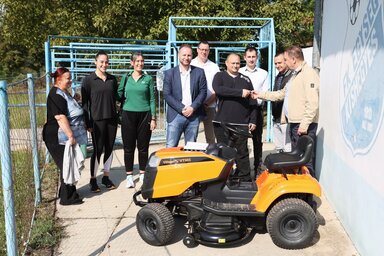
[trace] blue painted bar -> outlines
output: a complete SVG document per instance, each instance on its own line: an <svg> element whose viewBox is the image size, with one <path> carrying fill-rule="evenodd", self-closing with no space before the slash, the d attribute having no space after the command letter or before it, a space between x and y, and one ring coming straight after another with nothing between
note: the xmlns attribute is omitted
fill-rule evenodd
<svg viewBox="0 0 384 256"><path fill-rule="evenodd" d="M29 103L30 116L31 130L32 151L33 163L34 172L35 194L35 201L36 205L41 203L41 185L40 176L39 161L39 157L37 137L37 125L36 118L35 99L34 86L34 82L32 74L27 74L28 81Z"/></svg>
<svg viewBox="0 0 384 256"><path fill-rule="evenodd" d="M46 97L48 97L49 91L50 89L51 79L50 75L51 71L51 61L50 42L50 37L48 37L48 41L44 43L45 49L45 60L46 78ZM46 147L45 148L45 163L49 163L49 153Z"/></svg>
<svg viewBox="0 0 384 256"><path fill-rule="evenodd" d="M240 20L257 21L269 21L273 19L271 18L260 18L242 17L169 17L173 20L231 20L231 21L236 20Z"/></svg>
<svg viewBox="0 0 384 256"><path fill-rule="evenodd" d="M45 49L45 67L47 75L46 78L46 95L47 97L49 92L50 86L50 80L51 80L49 75L51 72L51 64L50 66L51 61L50 57L51 55L49 45L49 41L48 41L44 43Z"/></svg>
<svg viewBox="0 0 384 256"><path fill-rule="evenodd" d="M8 110L8 105L7 86L5 81L0 81L0 148L1 152L0 157L2 173L2 181L4 202L5 228L6 240L7 256L17 256L17 251L16 224L15 219L14 196L12 173L12 162L11 158L10 137L9 117Z"/></svg>
<svg viewBox="0 0 384 256"><path fill-rule="evenodd" d="M228 28L239 28L239 26L233 25L210 25L209 28L221 28L219 29ZM200 28L203 26L199 25L179 25L176 27L181 28ZM256 29L261 28L261 26L241 26L242 29Z"/></svg>
<svg viewBox="0 0 384 256"><path fill-rule="evenodd" d="M48 41L50 41L53 39L67 39L74 40L72 39L80 40L78 39L89 40L94 40L101 41L99 40L112 41L131 42L157 42L166 43L166 40L144 40L130 39L114 38L96 37L92 37L74 36L65 36L53 35L49 35L48 37Z"/></svg>
<svg viewBox="0 0 384 256"><path fill-rule="evenodd" d="M70 48L71 46L70 53L70 59L74 59L74 50L72 48L72 44L74 43L70 43ZM70 64L70 70L74 70L75 66L75 61L71 61ZM75 79L75 73L73 72L71 72L71 78L73 82ZM72 95L73 97L74 92L72 89Z"/></svg>

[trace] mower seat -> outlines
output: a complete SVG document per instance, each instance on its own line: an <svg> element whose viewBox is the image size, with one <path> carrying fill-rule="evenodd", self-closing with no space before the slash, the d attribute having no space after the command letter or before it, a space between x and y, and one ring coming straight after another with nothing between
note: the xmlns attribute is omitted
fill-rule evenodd
<svg viewBox="0 0 384 256"><path fill-rule="evenodd" d="M273 172L280 171L285 171L299 168L309 162L311 158L314 145L313 139L307 135L299 137L297 144L293 151L289 152L276 153L268 155L265 159L264 164L268 170Z"/></svg>
<svg viewBox="0 0 384 256"><path fill-rule="evenodd" d="M229 147L226 144L222 143L211 143L213 144L209 144L206 150L206 152L207 154L216 156L223 159L227 161L232 160L235 158L236 154L236 149Z"/></svg>

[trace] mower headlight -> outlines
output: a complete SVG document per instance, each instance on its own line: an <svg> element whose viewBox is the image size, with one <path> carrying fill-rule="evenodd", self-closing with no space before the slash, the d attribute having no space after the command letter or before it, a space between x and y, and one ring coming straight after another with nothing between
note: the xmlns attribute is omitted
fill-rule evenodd
<svg viewBox="0 0 384 256"><path fill-rule="evenodd" d="M149 160L148 162L148 166L151 167L157 167L160 159L155 155L152 155Z"/></svg>

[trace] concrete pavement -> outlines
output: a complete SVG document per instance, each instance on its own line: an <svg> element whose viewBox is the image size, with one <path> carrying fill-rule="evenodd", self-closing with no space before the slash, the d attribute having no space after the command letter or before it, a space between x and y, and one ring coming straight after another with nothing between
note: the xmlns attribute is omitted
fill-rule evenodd
<svg viewBox="0 0 384 256"><path fill-rule="evenodd" d="M132 256L141 255L174 256L179 255L188 256L209 255L220 254L220 256L247 255L267 256L272 255L282 255L286 256L295 255L316 255L320 256L325 255L352 256L359 255L337 218L325 197L326 191L324 191L319 203L318 216L320 225L312 246L302 250L285 250L275 246L267 233L254 233L247 242L240 246L228 248L214 248L201 245L191 249L184 246L182 240L187 231L184 225L184 219L180 217L176 218L176 233L169 245L158 247L150 246L143 241L137 232L135 222L136 214L140 208L133 203L132 196L139 186L134 189L125 189L125 176L123 151L120 147L114 150L114 156L111 173L111 179L118 187L114 190L108 191L101 183L102 174L100 172L97 178L102 192L96 194L89 192L89 158L86 162L86 167L77 186L79 194L84 197L84 203L80 205L68 206L57 205L57 216L65 228L66 236L61 242L54 255L69 255L73 256L94 255L128 255ZM273 151L273 145L269 143L264 143L264 154ZM150 145L150 153L164 146L164 144ZM201 132L198 140L203 140L204 136ZM135 179L139 179L136 171Z"/></svg>

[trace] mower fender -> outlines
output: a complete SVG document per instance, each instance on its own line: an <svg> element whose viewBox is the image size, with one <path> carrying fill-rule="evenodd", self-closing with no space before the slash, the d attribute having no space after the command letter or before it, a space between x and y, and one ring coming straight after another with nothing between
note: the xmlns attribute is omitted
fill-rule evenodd
<svg viewBox="0 0 384 256"><path fill-rule="evenodd" d="M273 202L281 196L287 194L312 194L318 197L322 196L321 195L321 189L319 184L316 179L309 175L299 175L289 174L285 177L281 174L276 174L274 173L270 174L266 172L262 174L263 178L262 182L258 181L258 191L253 199L251 203L255 205L257 211L262 212L266 212L269 207L273 204Z"/></svg>

